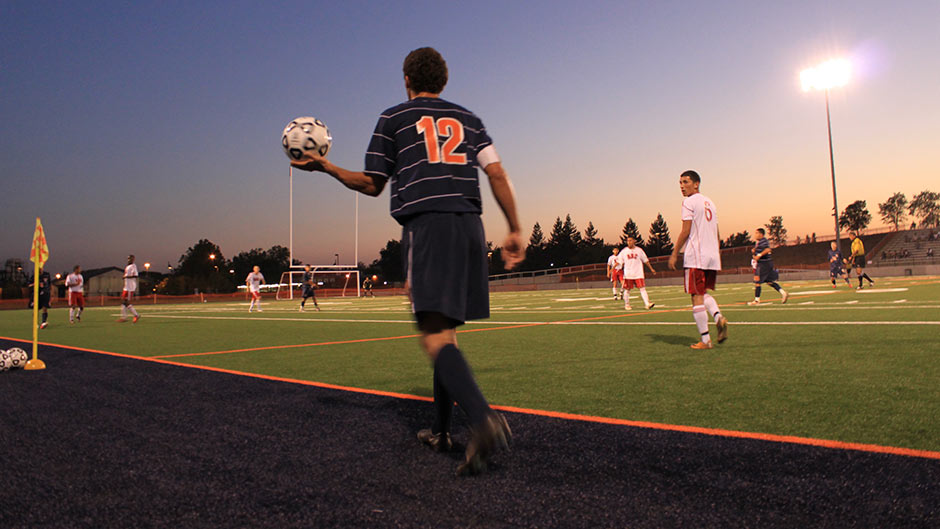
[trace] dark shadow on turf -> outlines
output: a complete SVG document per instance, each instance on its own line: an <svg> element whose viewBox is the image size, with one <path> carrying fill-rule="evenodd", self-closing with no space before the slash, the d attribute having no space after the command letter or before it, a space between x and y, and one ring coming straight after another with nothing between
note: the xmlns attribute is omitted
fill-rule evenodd
<svg viewBox="0 0 940 529"><path fill-rule="evenodd" d="M46 371L0 373L0 446L20 448L0 450L0 489L42 500L42 508L26 508L24 502L0 501L0 527L641 527L936 527L940 511L940 461L554 419L522 414L506 414L515 434L513 452L495 457L489 473L467 480L453 476L460 453L434 454L414 437L433 417L431 403L359 394L48 347L42 350ZM460 442L467 440L464 426L454 429Z"/></svg>
<svg viewBox="0 0 940 529"><path fill-rule="evenodd" d="M685 345L687 346L692 344L696 341L694 336L679 334L647 334L648 338L653 341L673 345Z"/></svg>

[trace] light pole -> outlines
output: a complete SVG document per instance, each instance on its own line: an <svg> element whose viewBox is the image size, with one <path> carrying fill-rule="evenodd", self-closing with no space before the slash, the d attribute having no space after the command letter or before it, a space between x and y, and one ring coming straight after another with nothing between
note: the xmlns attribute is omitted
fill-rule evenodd
<svg viewBox="0 0 940 529"><path fill-rule="evenodd" d="M841 248L839 218L839 211L837 203L833 148L832 141L829 96L830 89L843 86L848 82L851 72L851 65L847 59L831 59L814 67L803 70L800 74L801 85L804 92L812 90L824 90L825 96L830 162L833 202L834 230L837 249Z"/></svg>

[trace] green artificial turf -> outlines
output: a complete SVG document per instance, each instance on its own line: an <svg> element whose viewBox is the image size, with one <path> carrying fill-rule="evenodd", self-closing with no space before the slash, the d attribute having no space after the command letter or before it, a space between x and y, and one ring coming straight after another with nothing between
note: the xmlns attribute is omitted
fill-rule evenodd
<svg viewBox="0 0 940 529"><path fill-rule="evenodd" d="M491 319L463 326L459 340L486 395L495 404L672 424L800 436L940 451L940 328L940 281L933 278L879 279L875 290L858 292L819 281L789 284L792 300L783 306L774 290L764 287L764 306L746 307L754 292L749 285L721 285L715 296L731 323L729 341L710 351L692 351L688 346L697 339L687 297L678 286L649 288L656 309L646 312L637 298L628 314L607 289L493 293ZM116 323L119 307L88 308L81 324L69 325L65 307L51 310L49 327L40 332L40 341L147 357L164 357L175 362L349 386L431 396L431 370L414 337L415 330L405 297L370 299L322 298L323 312L297 312L298 302L266 302L264 313L248 313L246 304L223 303L137 306L143 317L139 324ZM21 310L0 312L0 336L31 339L31 313ZM211 355L169 356L254 348L264 349ZM54 358L47 360L48 370L56 369Z"/></svg>

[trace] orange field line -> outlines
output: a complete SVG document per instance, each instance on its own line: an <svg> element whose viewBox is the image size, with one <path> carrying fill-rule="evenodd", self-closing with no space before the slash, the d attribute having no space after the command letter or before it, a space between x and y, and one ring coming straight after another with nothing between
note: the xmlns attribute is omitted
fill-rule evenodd
<svg viewBox="0 0 940 529"><path fill-rule="evenodd" d="M493 405L492 408L510 412L576 421L587 422L724 437L757 440L789 444L795 444L834 449L849 450L940 460L940 452L879 445L754 432L669 424L594 416L510 406ZM416 395L339 385L231 370L222 368L189 364L150 357L144 357L87 348L67 346L44 342L38 342L43 345L181 367L267 380L356 393L428 402L433 402L433 398ZM30 341L1 336L0 339L26 343Z"/></svg>

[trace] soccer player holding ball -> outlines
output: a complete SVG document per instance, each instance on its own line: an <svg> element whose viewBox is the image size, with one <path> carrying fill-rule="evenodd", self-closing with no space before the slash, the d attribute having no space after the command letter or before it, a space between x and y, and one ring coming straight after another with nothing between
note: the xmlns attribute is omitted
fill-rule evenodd
<svg viewBox="0 0 940 529"><path fill-rule="evenodd" d="M727 339L728 325L727 319L722 315L715 299L706 291L715 289L717 273L721 268L717 211L715 204L710 199L699 192L701 179L697 172L690 170L682 173L679 180L680 189L684 197L681 209L682 228L668 262L669 268L675 271L680 250L684 251L684 279L685 291L691 295L693 316L701 337L700 341L689 347L698 350L713 348L708 327L708 315L711 315L717 326L717 339L720 344Z"/></svg>
<svg viewBox="0 0 940 529"><path fill-rule="evenodd" d="M381 113L366 154L364 172L352 172L337 166L315 152L307 151L302 159L291 163L297 168L328 173L349 188L371 196L378 196L387 184L391 189L390 215L402 225L402 249L407 271L407 285L420 334L420 344L433 363L433 387L436 415L431 428L419 431L418 439L436 451L450 451L452 444L449 428L455 400L470 418L471 434L463 462L457 468L458 476L482 472L492 454L508 446L512 434L504 417L490 408L457 344L456 328L466 321L489 317L487 246L481 219L481 197L478 168L485 172L496 199L508 223L509 232L502 246L507 269L521 262L523 249L513 187L483 123L475 114L440 97L449 76L444 58L433 48L419 48L408 54L402 67L408 100Z"/></svg>

